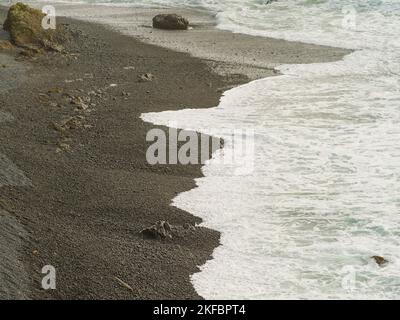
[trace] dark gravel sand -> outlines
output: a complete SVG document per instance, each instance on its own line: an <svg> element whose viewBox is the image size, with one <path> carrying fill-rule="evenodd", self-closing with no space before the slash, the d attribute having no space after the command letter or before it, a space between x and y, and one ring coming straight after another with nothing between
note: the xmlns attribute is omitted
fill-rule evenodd
<svg viewBox="0 0 400 320"><path fill-rule="evenodd" d="M32 182L32 187L19 187L2 186L0 196L0 208L12 214L29 234L29 242L25 242L22 257L28 277L27 290L22 296L38 299L133 299L188 299L199 298L189 281L189 276L208 259L220 240L218 232L202 228L186 232L170 241L144 240L138 233L158 220L166 220L175 225L200 223L200 219L170 206L171 199L177 194L195 187L193 178L201 176L200 166L151 166L146 163L145 153L149 144L145 140L145 134L153 127L139 120L140 113L146 112L178 109L186 106L207 107L218 105L220 94L218 88L245 80L244 78L223 78L211 72L205 63L188 55L174 52L146 44L108 30L101 26L68 20L73 36L66 46L68 54L46 54L32 59L24 58L31 67L25 85L0 95L0 111L12 114L15 119L0 126L0 152L8 157ZM41 289L41 268L49 263L57 269L57 290L45 291ZM70 95L91 99L92 104L86 112L69 103ZM138 75L151 72L156 78L150 82L138 82ZM65 130L61 132L60 126L72 117L77 117L63 126ZM18 279L18 269L9 273ZM120 280L129 285L131 289L123 285Z"/></svg>

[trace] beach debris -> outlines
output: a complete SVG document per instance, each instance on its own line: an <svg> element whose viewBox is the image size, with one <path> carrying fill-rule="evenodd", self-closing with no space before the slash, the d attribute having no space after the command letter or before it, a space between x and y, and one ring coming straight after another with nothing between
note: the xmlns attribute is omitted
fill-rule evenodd
<svg viewBox="0 0 400 320"><path fill-rule="evenodd" d="M104 92L100 89L96 89L98 90L92 90L87 93L89 97L90 96L100 97L102 96Z"/></svg>
<svg viewBox="0 0 400 320"><path fill-rule="evenodd" d="M75 60L77 60L80 55L79 53L68 53L64 52L64 56L65 58L69 58Z"/></svg>
<svg viewBox="0 0 400 320"><path fill-rule="evenodd" d="M183 226L184 229L186 230L195 231L195 226L192 225L188 223L185 223Z"/></svg>
<svg viewBox="0 0 400 320"><path fill-rule="evenodd" d="M139 77L138 81L141 82L149 82L153 81L155 77L154 76L154 75L150 73L146 73L146 74L139 75Z"/></svg>
<svg viewBox="0 0 400 320"><path fill-rule="evenodd" d="M170 30L187 30L189 25L189 21L185 18L176 14L158 14L160 15L156 15L153 19L153 28L163 29Z"/></svg>
<svg viewBox="0 0 400 320"><path fill-rule="evenodd" d="M62 121L60 124L55 122L52 123L53 127L56 131L63 132L69 129L75 129L80 128L83 126L82 122L84 118L84 117L78 115L76 116L70 117Z"/></svg>
<svg viewBox="0 0 400 320"><path fill-rule="evenodd" d="M27 48L20 51L19 54L24 57L31 58L38 54L42 52L40 49L32 48Z"/></svg>
<svg viewBox="0 0 400 320"><path fill-rule="evenodd" d="M127 66L122 69L126 70L135 70L135 67L133 66Z"/></svg>
<svg viewBox="0 0 400 320"><path fill-rule="evenodd" d="M170 224L166 221L157 221L155 224L147 228L143 229L140 233L144 238L151 239L156 239L161 240L168 239L172 239L172 229Z"/></svg>
<svg viewBox="0 0 400 320"><path fill-rule="evenodd" d="M132 292L133 292L133 288L128 284L119 278L118 277L114 277L115 280L122 286L126 288Z"/></svg>
<svg viewBox="0 0 400 320"><path fill-rule="evenodd" d="M160 240L164 240L168 239L171 240L174 238L184 238L189 235L196 231L196 227L189 223L185 223L182 225L172 225L165 221L157 221L155 224L147 228L143 229L140 233L144 238L149 239Z"/></svg>
<svg viewBox="0 0 400 320"><path fill-rule="evenodd" d="M61 153L59 152L67 151L71 149L71 145L72 139L66 137L58 141L56 151L56 153Z"/></svg>
<svg viewBox="0 0 400 320"><path fill-rule="evenodd" d="M54 87L56 88L52 88L47 91L48 94L57 93L62 93L63 91L63 89L58 87Z"/></svg>
<svg viewBox="0 0 400 320"><path fill-rule="evenodd" d="M31 49L36 48L34 49L42 48L47 50L60 51L62 50L61 42L62 38L59 28L55 29L44 29L42 26L42 20L46 15L39 10L33 8L25 4L18 2L10 7L5 21L3 27L4 30L9 32L11 42L18 46Z"/></svg>
<svg viewBox="0 0 400 320"><path fill-rule="evenodd" d="M64 47L60 44L51 42L51 41L45 39L44 41L43 39L43 47L47 49L48 50L56 52L61 53L64 51Z"/></svg>
<svg viewBox="0 0 400 320"><path fill-rule="evenodd" d="M87 110L89 107L88 103L90 102L90 99L83 99L82 97L76 96L72 96L70 99L70 104L74 105L80 110Z"/></svg>
<svg viewBox="0 0 400 320"><path fill-rule="evenodd" d="M82 116L73 116L63 121L61 125L63 128L70 129L76 129L82 126L82 122L83 118Z"/></svg>
<svg viewBox="0 0 400 320"><path fill-rule="evenodd" d="M50 98L48 94L44 93L39 93L38 96L39 100L44 101L46 101Z"/></svg>
<svg viewBox="0 0 400 320"><path fill-rule="evenodd" d="M54 130L59 131L57 132L62 132L66 130L62 127L62 126L55 122L53 122L52 125Z"/></svg>
<svg viewBox="0 0 400 320"><path fill-rule="evenodd" d="M7 50L12 49L13 47L13 46L10 41L4 40L0 40L0 49Z"/></svg>
<svg viewBox="0 0 400 320"><path fill-rule="evenodd" d="M68 150L70 149L70 145L66 143L60 142L58 146L61 150Z"/></svg>
<svg viewBox="0 0 400 320"><path fill-rule="evenodd" d="M390 262L383 257L381 256L373 256L370 258L374 259L377 264L381 267L382 267L389 263Z"/></svg>
<svg viewBox="0 0 400 320"><path fill-rule="evenodd" d="M77 78L79 79L67 79L63 81L66 83L81 82L83 82L83 79L81 78Z"/></svg>

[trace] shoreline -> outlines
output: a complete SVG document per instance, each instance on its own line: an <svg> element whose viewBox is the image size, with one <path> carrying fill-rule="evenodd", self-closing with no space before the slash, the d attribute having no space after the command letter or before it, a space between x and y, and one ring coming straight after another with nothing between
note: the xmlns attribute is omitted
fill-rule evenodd
<svg viewBox="0 0 400 320"><path fill-rule="evenodd" d="M139 119L142 113L181 109L186 107L207 108L216 106L225 88L249 82L252 73L243 72L246 76L236 74L241 66L217 73L219 62L214 60L210 70L210 60L201 59L143 42L100 25L60 17L61 23L68 23L75 34L66 50L75 55L47 55L25 63L33 65L24 86L2 95L5 99L1 111L12 113L16 120L13 124L1 127L3 151L32 180L33 188L2 187L1 194L10 204L13 213L30 235L29 249L25 251L24 264L28 273L29 297L43 299L104 299L201 299L190 283L190 275L199 271L198 267L210 259L213 249L219 245L219 233L200 226L170 242L143 240L138 233L158 220L167 220L174 225L199 224L201 219L169 205L177 194L195 188L194 178L202 176L201 166L148 166L144 158L146 148L145 133L155 127ZM39 289L41 267L50 263L60 270L57 290L50 292ZM95 89L102 93L92 99L94 106L87 112L77 112L66 102L64 94L86 96ZM64 136L55 131L51 124L76 115L83 117L82 124ZM156 79L149 83L138 83L137 76L148 72L154 73ZM297 45L283 40L281 49L284 56L284 42L291 60ZM316 46L302 44L299 49L300 54L307 49L315 54ZM117 278L128 284L132 290L122 287ZM257 43L256 37L241 35ZM49 92L55 88L62 89L60 93ZM333 50L324 47L319 54ZM123 69L134 65L134 71ZM58 152L62 145L70 147ZM228 33L220 31L223 38ZM336 55L345 50L337 49ZM267 71L272 76L272 68Z"/></svg>
<svg viewBox="0 0 400 320"><path fill-rule="evenodd" d="M236 75L244 75L250 80L255 80L279 74L274 68L283 64L303 64L333 62L341 59L354 50L285 40L244 34L218 29L215 14L204 8L136 8L132 6L105 5L99 4L71 4L54 2L54 6L58 16L63 16L83 21L97 23L117 32L134 38L142 42L179 52L187 53L191 56L202 60L215 72L223 76ZM189 19L191 27L187 32L153 29L151 21L154 16L160 13L177 13ZM26 1L26 3L38 8L52 3L38 1L32 2Z"/></svg>

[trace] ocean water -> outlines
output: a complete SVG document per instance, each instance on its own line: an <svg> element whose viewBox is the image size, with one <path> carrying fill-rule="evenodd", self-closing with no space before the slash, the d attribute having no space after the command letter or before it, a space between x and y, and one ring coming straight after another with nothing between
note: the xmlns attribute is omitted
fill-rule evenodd
<svg viewBox="0 0 400 320"><path fill-rule="evenodd" d="M268 5L263 1L201 1L203 5L217 12L219 28L238 32L354 49L353 53L338 62L306 65L281 65L282 76L258 80L226 92L218 107L207 110L188 110L143 115L144 120L160 124L167 124L180 119L174 126L203 131L207 128L236 129L255 129L254 173L242 176L233 175L231 168L219 165L218 159L229 156L235 144L222 134L228 140L224 151L216 155L204 168L205 177L197 180L198 187L177 196L172 204L204 218L204 225L222 231L222 245L216 249L211 260L201 267L202 272L192 275L192 281L199 294L206 298L231 299L345 299L400 298L400 37L400 1L300 1L282 0ZM374 255L381 255L391 262L382 269L370 257Z"/></svg>
<svg viewBox="0 0 400 320"><path fill-rule="evenodd" d="M207 299L369 299L400 298L400 36L400 0L281 0L271 3L265 0L127 0L111 1L81 1L145 7L158 6L177 6L204 7L216 13L219 28L236 32L347 48L356 50L341 61L330 63L279 66L282 76L257 80L225 92L219 105L207 110L192 109L141 115L145 121L205 132L212 128L214 134L225 139L225 148L203 167L205 177L196 180L197 188L178 195L172 204L203 218L203 225L221 231L221 246L214 251L213 256L191 279L198 293ZM220 166L221 159L230 158L236 143L224 132L235 129L254 129L254 151L249 156L253 158L254 172L237 176L234 166ZM374 255L384 256L390 263L380 268L370 257Z"/></svg>

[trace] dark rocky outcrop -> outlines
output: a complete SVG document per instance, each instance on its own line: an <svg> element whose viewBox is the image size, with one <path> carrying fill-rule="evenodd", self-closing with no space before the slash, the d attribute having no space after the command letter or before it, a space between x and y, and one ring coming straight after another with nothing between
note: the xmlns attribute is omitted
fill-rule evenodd
<svg viewBox="0 0 400 320"><path fill-rule="evenodd" d="M153 18L153 28L163 29L170 30L187 30L189 25L189 21L183 17L176 14L159 14Z"/></svg>
<svg viewBox="0 0 400 320"><path fill-rule="evenodd" d="M63 41L59 30L47 29L42 28L42 20L46 15L40 11L22 3L16 3L10 7L5 21L3 26L4 30L8 31L10 35L10 39L12 43L18 46L31 49L48 49L58 51L63 50L59 43Z"/></svg>

